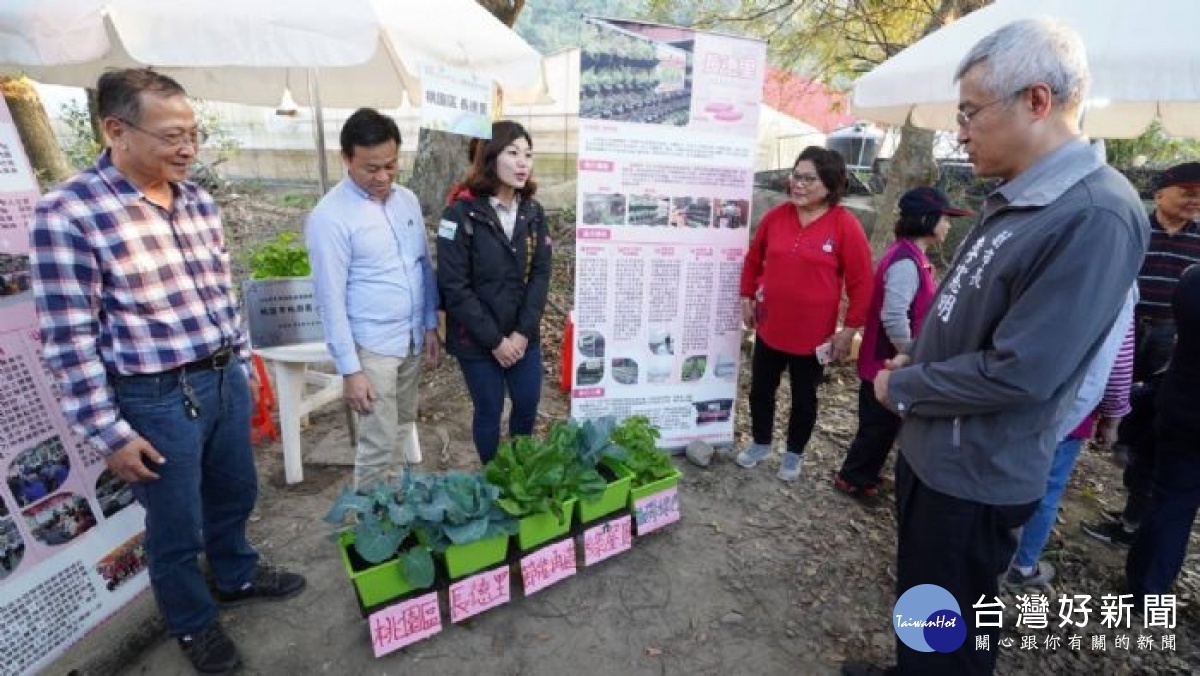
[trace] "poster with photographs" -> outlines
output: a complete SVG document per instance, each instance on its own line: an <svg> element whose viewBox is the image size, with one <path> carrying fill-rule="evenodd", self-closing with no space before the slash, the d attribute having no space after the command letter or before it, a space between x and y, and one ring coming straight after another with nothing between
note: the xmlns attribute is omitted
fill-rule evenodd
<svg viewBox="0 0 1200 676"><path fill-rule="evenodd" d="M646 415L661 428L663 448L680 448L696 438L717 444L731 443L742 332L738 284L748 240L754 153L765 60L765 43L668 26L587 18L582 42L576 248L575 338L572 375L572 417Z"/></svg>
<svg viewBox="0 0 1200 676"><path fill-rule="evenodd" d="M108 471L100 455L69 429L57 402L57 389L43 360L30 283L28 231L38 196L37 186L7 108L0 100L0 477L0 627L0 655L5 655L3 673L32 673L45 667L72 644L148 586L141 535L144 514L135 501L131 488Z"/></svg>

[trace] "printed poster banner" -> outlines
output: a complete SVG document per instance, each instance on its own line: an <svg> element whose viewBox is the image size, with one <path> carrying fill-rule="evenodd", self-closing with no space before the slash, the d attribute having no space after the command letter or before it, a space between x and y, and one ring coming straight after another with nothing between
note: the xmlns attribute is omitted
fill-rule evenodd
<svg viewBox="0 0 1200 676"><path fill-rule="evenodd" d="M474 73L437 64L427 64L422 65L421 76L423 99L420 106L422 127L457 134L486 139L491 137L492 113L491 106L493 86L492 81Z"/></svg>
<svg viewBox="0 0 1200 676"><path fill-rule="evenodd" d="M766 54L765 42L674 27L587 18L582 39L576 249L575 333L571 399L574 418L645 415L662 430L662 447L679 448L696 439L718 444L732 443L742 329L738 291L742 262L748 246L755 146Z"/></svg>
<svg viewBox="0 0 1200 676"><path fill-rule="evenodd" d="M0 587L0 673L9 674L32 673L46 666L86 633L148 587L142 536L144 512L135 502L131 489L107 470L102 457L70 430L57 403L57 388L44 363L30 285L28 230L39 191L8 109L0 99L0 475Z"/></svg>

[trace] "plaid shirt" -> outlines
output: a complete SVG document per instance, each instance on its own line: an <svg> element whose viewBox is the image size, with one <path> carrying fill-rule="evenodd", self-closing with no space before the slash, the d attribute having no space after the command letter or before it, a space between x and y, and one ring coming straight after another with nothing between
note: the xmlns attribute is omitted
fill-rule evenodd
<svg viewBox="0 0 1200 676"><path fill-rule="evenodd" d="M174 199L170 210L154 205L113 164L106 150L92 167L47 193L37 204L31 235L31 268L46 362L59 381L63 411L75 430L107 456L137 437L129 424L120 417L109 375L153 374L168 371L212 354L224 345L233 346L243 361L249 360L249 349L231 287L228 254L216 204L206 192L190 182L172 184Z"/></svg>

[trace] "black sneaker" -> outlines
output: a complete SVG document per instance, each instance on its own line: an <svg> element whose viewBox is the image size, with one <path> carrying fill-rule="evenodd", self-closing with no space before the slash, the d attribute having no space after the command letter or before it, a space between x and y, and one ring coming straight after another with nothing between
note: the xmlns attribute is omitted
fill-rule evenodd
<svg viewBox="0 0 1200 676"><path fill-rule="evenodd" d="M219 622L214 621L198 633L186 635L177 639L179 644L196 671L203 674L224 674L229 673L241 666L242 662L236 647L225 633Z"/></svg>
<svg viewBox="0 0 1200 676"><path fill-rule="evenodd" d="M231 592L215 591L215 598L222 607L233 607L257 601L277 601L291 598L299 594L307 585L304 577L275 566L259 564L252 579L239 590Z"/></svg>
<svg viewBox="0 0 1200 676"><path fill-rule="evenodd" d="M1120 521L1102 521L1100 522L1081 522L1081 528L1084 533L1096 539L1117 547L1130 547L1135 539L1136 531L1128 531Z"/></svg>

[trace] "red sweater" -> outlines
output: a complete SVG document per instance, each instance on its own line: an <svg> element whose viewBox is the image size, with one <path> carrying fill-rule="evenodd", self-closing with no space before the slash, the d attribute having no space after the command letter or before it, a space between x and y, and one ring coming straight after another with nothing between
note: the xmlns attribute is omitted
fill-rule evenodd
<svg viewBox="0 0 1200 676"><path fill-rule="evenodd" d="M849 299L844 326L858 328L864 326L871 294L872 268L870 247L861 225L850 211L837 205L807 226L801 226L795 206L789 202L775 207L763 217L745 258L739 293L744 298L762 297L756 308L757 333L770 347L790 354L813 355L816 347L827 341L835 333L844 285Z"/></svg>

